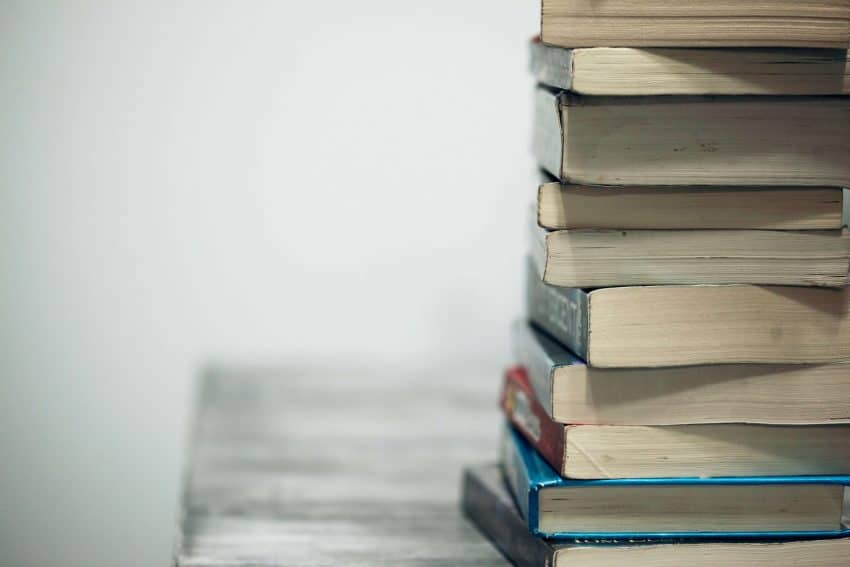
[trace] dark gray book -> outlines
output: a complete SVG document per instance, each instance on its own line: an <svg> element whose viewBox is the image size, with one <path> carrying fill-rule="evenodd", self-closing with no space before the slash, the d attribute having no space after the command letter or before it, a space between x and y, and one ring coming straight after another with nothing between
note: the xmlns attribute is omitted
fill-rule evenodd
<svg viewBox="0 0 850 567"><path fill-rule="evenodd" d="M528 318L583 360L588 361L588 292L580 288L558 287L546 284L542 280L542 268L538 265L540 254L533 254L526 259L526 306Z"/></svg>
<svg viewBox="0 0 850 567"><path fill-rule="evenodd" d="M462 483L462 509L464 513L489 540L511 561L519 567L537 567L554 565L556 551L565 545L552 544L530 534L526 522L520 515L505 485L499 465L492 464L464 469Z"/></svg>
<svg viewBox="0 0 850 567"><path fill-rule="evenodd" d="M463 474L461 504L463 512L478 529L512 562L519 567L609 567L613 565L688 565L694 567L714 567L718 565L736 565L752 567L795 567L801 565L817 565L821 567L844 567L850 548L850 538L776 542L648 543L611 543L607 542L556 544L531 535L504 483L498 464L466 468Z"/></svg>

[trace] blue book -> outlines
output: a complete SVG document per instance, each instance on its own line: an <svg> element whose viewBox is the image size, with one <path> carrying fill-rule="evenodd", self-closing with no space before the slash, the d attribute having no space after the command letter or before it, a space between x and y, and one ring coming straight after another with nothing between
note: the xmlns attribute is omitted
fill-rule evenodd
<svg viewBox="0 0 850 567"><path fill-rule="evenodd" d="M842 519L845 486L850 485L849 476L799 476L570 480L560 477L510 425L506 425L502 445L502 463L504 475L532 535L558 540L710 540L791 539L841 537L850 534Z"/></svg>

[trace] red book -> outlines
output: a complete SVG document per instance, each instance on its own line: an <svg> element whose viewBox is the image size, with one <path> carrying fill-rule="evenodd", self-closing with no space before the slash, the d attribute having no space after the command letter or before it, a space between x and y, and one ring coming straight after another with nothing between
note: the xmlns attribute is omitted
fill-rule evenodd
<svg viewBox="0 0 850 567"><path fill-rule="evenodd" d="M501 406L507 417L518 431L559 474L564 475L565 426L552 420L535 397L525 369L519 365L506 370L501 397Z"/></svg>

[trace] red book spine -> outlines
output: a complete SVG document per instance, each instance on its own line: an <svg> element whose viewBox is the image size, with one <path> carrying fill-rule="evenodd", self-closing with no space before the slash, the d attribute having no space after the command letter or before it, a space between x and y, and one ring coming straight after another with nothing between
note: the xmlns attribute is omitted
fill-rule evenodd
<svg viewBox="0 0 850 567"><path fill-rule="evenodd" d="M501 408L514 426L535 448L539 453L559 474L564 475L565 426L552 420L535 397L524 368L517 366L510 368L506 371L501 396Z"/></svg>

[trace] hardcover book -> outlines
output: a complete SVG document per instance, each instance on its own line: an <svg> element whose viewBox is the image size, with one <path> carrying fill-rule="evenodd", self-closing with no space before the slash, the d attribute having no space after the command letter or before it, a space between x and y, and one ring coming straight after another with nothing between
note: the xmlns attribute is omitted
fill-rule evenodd
<svg viewBox="0 0 850 567"><path fill-rule="evenodd" d="M850 475L850 425L788 426L741 424L707 424L660 426L624 426L614 425L560 424L551 419L536 398L523 368L515 367L506 372L501 398L502 409L515 428L562 477L578 479L798 475Z"/></svg>
<svg viewBox="0 0 850 567"><path fill-rule="evenodd" d="M567 183L598 185L847 186L850 181L850 97L738 96L721 97L693 96L640 97L585 96L539 88L536 94L533 147L538 163L553 175Z"/></svg>
<svg viewBox="0 0 850 567"><path fill-rule="evenodd" d="M502 464L507 483L532 535L561 540L603 539L626 540L631 538L660 540L747 539L792 539L804 537L840 537L850 534L842 521L844 488L850 481L850 476L799 476L574 480L561 478L514 429L508 426L503 439Z"/></svg>
<svg viewBox="0 0 850 567"><path fill-rule="evenodd" d="M525 368L535 398L547 416L557 422L604 425L666 425L730 423L805 425L850 423L850 363L779 365L728 364L650 368L601 368L588 365L541 330L519 321L513 328L513 348L515 360Z"/></svg>
<svg viewBox="0 0 850 567"><path fill-rule="evenodd" d="M545 85L586 95L832 95L850 94L850 60L847 49L751 48L662 48L598 47L570 49L547 45L538 40L530 43L530 68L536 80Z"/></svg>
<svg viewBox="0 0 850 567"><path fill-rule="evenodd" d="M541 35L545 43L569 47L602 46L671 46L694 47L739 46L765 46L845 48L850 40L850 9L846 0L762 0L758 1L720 0L542 0Z"/></svg>
<svg viewBox="0 0 850 567"><path fill-rule="evenodd" d="M685 285L614 287L591 290L551 286L542 282L538 268L529 260L527 274L527 314L532 321L594 367L646 367L736 363L802 364L850 361L850 290L783 286L723 285Z"/></svg>
<svg viewBox="0 0 850 567"><path fill-rule="evenodd" d="M801 565L816 565L820 567L845 567L850 549L850 538L759 542L743 541L720 541L708 543L648 543L587 540L577 543L558 542L537 537L530 534L505 485L498 465L483 465L464 469L462 484L462 510L477 528L514 564L520 567L610 567L614 565L650 565L658 567L714 567L718 565L748 567L797 567Z"/></svg>

